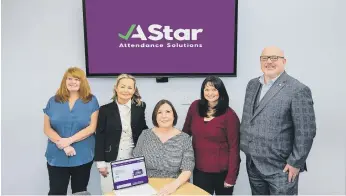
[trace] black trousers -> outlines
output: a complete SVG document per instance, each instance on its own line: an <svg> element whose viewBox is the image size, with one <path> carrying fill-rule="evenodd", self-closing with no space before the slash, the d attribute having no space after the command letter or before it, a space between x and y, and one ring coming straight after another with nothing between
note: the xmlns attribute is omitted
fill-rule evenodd
<svg viewBox="0 0 346 196"><path fill-rule="evenodd" d="M48 172L49 176L49 183L50 189L48 195L66 195L69 182L71 176L71 185L72 193L82 192L83 191L87 191L87 188L90 176L90 172L93 162L93 161L90 162L79 166L73 167L60 167L52 166L47 163Z"/></svg>
<svg viewBox="0 0 346 196"><path fill-rule="evenodd" d="M193 184L199 187L207 192L212 195L213 195L215 190L215 195L232 195L234 186L227 188L224 187L224 182L227 175L227 171L219 173L208 173L195 169L193 173Z"/></svg>
<svg viewBox="0 0 346 196"><path fill-rule="evenodd" d="M298 185L299 175L297 176L293 182L288 182L288 172L285 173L279 170L277 174L269 175L271 176L264 175L259 171L253 162L250 157L247 157L246 162L247 171L249 179L250 185L252 191L252 195L297 195L298 193Z"/></svg>

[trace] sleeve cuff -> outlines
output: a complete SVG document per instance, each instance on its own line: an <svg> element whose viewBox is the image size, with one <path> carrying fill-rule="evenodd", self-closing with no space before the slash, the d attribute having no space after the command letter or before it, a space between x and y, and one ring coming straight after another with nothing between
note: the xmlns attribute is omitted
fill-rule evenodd
<svg viewBox="0 0 346 196"><path fill-rule="evenodd" d="M99 168L103 168L107 167L106 162L104 161L98 161L96 162L98 170Z"/></svg>
<svg viewBox="0 0 346 196"><path fill-rule="evenodd" d="M296 168L304 168L305 161L303 162L294 158L292 154L291 154L286 161L287 163L288 164L293 167Z"/></svg>
<svg viewBox="0 0 346 196"><path fill-rule="evenodd" d="M228 174L225 179L225 181L226 183L231 185L235 185L236 183L237 176L233 176L230 174Z"/></svg>

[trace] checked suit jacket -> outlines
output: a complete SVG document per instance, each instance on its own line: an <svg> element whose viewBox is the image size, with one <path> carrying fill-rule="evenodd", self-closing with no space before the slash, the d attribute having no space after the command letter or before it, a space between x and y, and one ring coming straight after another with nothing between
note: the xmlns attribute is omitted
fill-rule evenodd
<svg viewBox="0 0 346 196"><path fill-rule="evenodd" d="M294 78L283 72L264 96L258 103L257 97L261 88L261 84L259 78L255 78L250 81L247 86L240 130L240 149L246 154L247 158L250 157L258 170L265 175L272 175L282 171L287 163L293 167L300 168L302 172L306 167L306 160L311 149L316 132L316 127L312 96L309 88Z"/></svg>

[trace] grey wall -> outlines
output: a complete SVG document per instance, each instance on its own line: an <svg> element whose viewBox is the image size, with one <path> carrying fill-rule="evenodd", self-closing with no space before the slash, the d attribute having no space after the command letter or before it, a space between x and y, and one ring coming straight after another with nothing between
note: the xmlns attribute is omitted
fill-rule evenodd
<svg viewBox="0 0 346 196"><path fill-rule="evenodd" d="M346 52L346 36L345 17L346 0L289 0L239 0L238 61L238 78L223 78L231 99L231 105L241 117L246 84L248 80L261 74L259 60L261 49L268 45L277 45L285 50L287 58L287 72L309 86L312 90L315 106L318 130L317 135L307 163L310 171L300 176L300 194L345 194L345 150L344 145L345 127L342 122L346 108L344 102L346 95L345 80L346 66L344 59ZM78 0L2 0L2 138L2 194L48 194L48 177L44 155L47 139L43 132L43 114L42 109L58 87L64 71L71 66L85 67L82 10L82 2ZM170 99L178 110L179 119L177 127L181 128L188 108L187 104L199 97L199 91L203 78L175 78L164 84L158 84L151 78L139 78L138 83L140 91L148 106L146 112L149 126L151 125L150 116L155 103L162 98ZM93 92L101 104L107 103L111 97L114 78L89 78ZM242 153L243 160L235 191L236 194L251 194L244 163L245 158ZM88 189L94 194L100 194L99 177L94 165Z"/></svg>

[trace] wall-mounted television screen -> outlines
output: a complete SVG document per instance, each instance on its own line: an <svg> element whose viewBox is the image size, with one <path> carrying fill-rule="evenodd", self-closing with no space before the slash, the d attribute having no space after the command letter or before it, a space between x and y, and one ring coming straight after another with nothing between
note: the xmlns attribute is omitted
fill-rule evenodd
<svg viewBox="0 0 346 196"><path fill-rule="evenodd" d="M114 76L124 73L140 76L203 76L207 75L236 76L237 21L237 0L202 1L198 0L177 0L173 1L151 0L142 1L130 0L123 1L105 0L83 0L84 32L87 76Z"/></svg>

